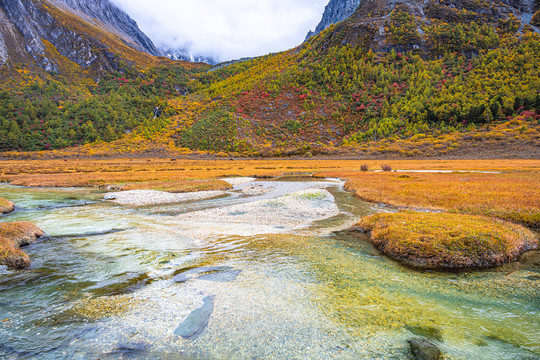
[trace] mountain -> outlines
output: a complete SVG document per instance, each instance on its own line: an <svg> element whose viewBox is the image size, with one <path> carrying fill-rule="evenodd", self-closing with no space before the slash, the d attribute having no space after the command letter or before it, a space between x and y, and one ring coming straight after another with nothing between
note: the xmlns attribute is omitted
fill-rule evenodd
<svg viewBox="0 0 540 360"><path fill-rule="evenodd" d="M179 114L171 130L178 147L202 150L236 152L266 156L345 152L349 151L368 156L383 154L390 156L442 156L460 149L504 157L508 154L540 156L534 136L540 133L537 121L540 117L540 79L538 71L540 64L540 35L531 22L537 4L529 1L409 0L375 0L362 2L349 18L328 28L291 51L262 57L220 68L199 78L198 100L207 98L208 102L190 117Z"/></svg>
<svg viewBox="0 0 540 360"><path fill-rule="evenodd" d="M348 18L355 12L362 0L331 0L325 8L322 19L314 31L310 31L305 39L308 39L318 34L329 27L331 25L339 22L344 20Z"/></svg>
<svg viewBox="0 0 540 360"><path fill-rule="evenodd" d="M540 157L540 74L540 36L538 32L538 1L526 0L482 1L460 0L365 0L350 17L329 27L292 50L217 66L172 61L137 50L142 44L133 38L107 30L100 14L78 15L82 10L65 11L50 2L32 1L41 17L33 25L45 38L45 56L65 74L82 71L100 75L98 84L77 77L48 75L44 78L32 78L32 62L37 69L43 57L29 55L34 43L25 39L22 27L4 12L0 28L5 40L1 56L14 64L15 74L26 74L26 80L0 92L0 150L43 150L71 148L60 154L86 156L128 154L190 154L197 151L206 151L221 155L274 156L332 154L372 157L432 157L437 156ZM94 62L78 64L78 57L100 55ZM13 58L17 51L28 56L33 62ZM156 105L163 109L161 117L153 117ZM102 72L91 70L109 64ZM58 31L67 33L60 37L53 35ZM81 48L89 52L78 55Z"/></svg>
<svg viewBox="0 0 540 360"><path fill-rule="evenodd" d="M0 67L5 78L15 75L22 69L35 73L45 72L73 76L78 72L84 77L99 78L104 74L121 68L127 65L151 64L155 62L153 57L160 54L150 39L140 30L135 22L124 12L107 0L0 0Z"/></svg>

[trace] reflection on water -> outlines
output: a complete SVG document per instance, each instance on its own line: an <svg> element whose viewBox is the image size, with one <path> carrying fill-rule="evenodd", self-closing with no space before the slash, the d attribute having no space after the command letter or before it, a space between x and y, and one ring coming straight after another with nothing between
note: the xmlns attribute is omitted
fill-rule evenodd
<svg viewBox="0 0 540 360"><path fill-rule="evenodd" d="M407 340L419 336L431 338L449 359L537 359L540 355L540 273L538 253L528 253L522 263L494 270L467 274L444 274L411 270L383 257L360 235L343 231L364 215L378 210L343 191L339 182L327 183L340 211L339 215L315 223L307 229L266 234L256 231L247 236L231 235L235 227L258 226L254 224L221 224L215 219L200 219L216 228L229 226L228 235L197 236L201 223L180 221L180 214L253 201L302 190L310 184L285 179L284 183L267 182L282 193L246 196L238 186L228 197L195 203L141 208L123 207L100 201L102 194L88 190L59 190L0 187L0 195L15 202L20 210L0 221L30 220L52 236L26 249L32 260L32 267L24 272L0 271L0 357L60 359L87 358L239 358L340 358L367 358L402 359L410 356ZM175 330L187 322L194 336L187 338L175 335ZM206 305L213 298L211 310ZM245 228L237 233L246 235Z"/></svg>

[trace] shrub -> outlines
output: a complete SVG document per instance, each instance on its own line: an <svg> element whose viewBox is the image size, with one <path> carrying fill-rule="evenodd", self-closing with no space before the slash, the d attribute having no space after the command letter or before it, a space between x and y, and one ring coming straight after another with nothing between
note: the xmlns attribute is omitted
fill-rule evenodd
<svg viewBox="0 0 540 360"><path fill-rule="evenodd" d="M362 164L360 168L361 170L361 171L365 172L369 170L369 166L367 164L363 164L363 166Z"/></svg>
<svg viewBox="0 0 540 360"><path fill-rule="evenodd" d="M382 164L384 165L381 165L382 170L386 172L388 172L392 171L392 170L391 166L387 164Z"/></svg>

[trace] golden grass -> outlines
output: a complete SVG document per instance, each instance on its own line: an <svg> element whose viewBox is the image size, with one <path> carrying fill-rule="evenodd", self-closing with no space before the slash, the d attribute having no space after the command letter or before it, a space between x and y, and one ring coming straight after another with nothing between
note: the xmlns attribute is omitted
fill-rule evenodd
<svg viewBox="0 0 540 360"><path fill-rule="evenodd" d="M68 160L6 160L1 162L0 173L0 181L9 182L14 185L53 187L95 187L103 185L200 179L213 179L236 176L273 177L288 174L311 174L318 173L343 178L354 177L359 171L362 164L367 163L370 169L380 169L381 161L323 159L323 160L282 159L276 160L182 160L171 161L171 159L115 159L109 160L87 159L70 159ZM540 172L540 160L485 160L479 161L467 160L463 161L449 160L397 160L395 161L384 161L394 169L429 170L437 169L448 170L481 170L513 172Z"/></svg>
<svg viewBox="0 0 540 360"><path fill-rule="evenodd" d="M537 248L538 241L533 233L519 225L472 215L468 215L441 213L423 213L409 211L391 214L385 213L373 215L364 219L358 224L362 229L371 233L370 237L371 241L379 250L393 258L420 267L434 269L456 269L483 268L502 265L517 260L522 253Z"/></svg>
<svg viewBox="0 0 540 360"><path fill-rule="evenodd" d="M153 190L164 191L174 193L180 193L204 191L208 191L227 190L232 189L232 185L226 181L215 179L203 179L201 180L177 180L153 182L129 184L123 187L122 190Z"/></svg>
<svg viewBox="0 0 540 360"><path fill-rule="evenodd" d="M348 179L346 189L355 193L360 199L371 202L388 204L398 207L403 207L417 209L424 209L443 210L451 212L489 216L519 223L536 228L540 227L540 178L538 172L519 168L513 172L497 174L465 173L378 173L371 172L339 173L328 172L323 175Z"/></svg>
<svg viewBox="0 0 540 360"><path fill-rule="evenodd" d="M30 260L27 254L22 251L21 247L34 243L39 237L44 236L44 232L32 223L26 222L13 222L11 223L0 223L0 265L6 265L12 269L22 269L30 266Z"/></svg>
<svg viewBox="0 0 540 360"><path fill-rule="evenodd" d="M0 198L0 214L5 214L14 211L14 204L6 199Z"/></svg>

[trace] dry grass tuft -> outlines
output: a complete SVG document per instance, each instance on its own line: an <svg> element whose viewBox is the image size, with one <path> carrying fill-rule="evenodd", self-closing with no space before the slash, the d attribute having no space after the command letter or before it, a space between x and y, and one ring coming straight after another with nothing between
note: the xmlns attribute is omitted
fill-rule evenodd
<svg viewBox="0 0 540 360"><path fill-rule="evenodd" d="M14 204L6 199L0 198L0 214L5 214L14 211Z"/></svg>
<svg viewBox="0 0 540 360"><path fill-rule="evenodd" d="M26 222L12 222L10 223L0 223L0 264L8 266L11 269L23 269L30 266L30 260L27 254L22 251L21 247L35 243L39 237L44 236L44 232L32 223Z"/></svg>
<svg viewBox="0 0 540 360"><path fill-rule="evenodd" d="M431 269L461 269L484 268L502 265L518 260L521 253L538 248L538 241L533 233L522 226L478 216L441 213L423 213L409 211L390 214L386 213L373 215L363 219L358 225L362 229L371 233L370 239L375 246L386 255L414 266Z"/></svg>

